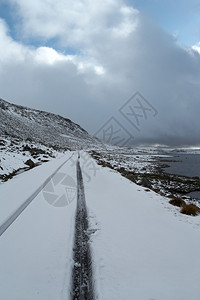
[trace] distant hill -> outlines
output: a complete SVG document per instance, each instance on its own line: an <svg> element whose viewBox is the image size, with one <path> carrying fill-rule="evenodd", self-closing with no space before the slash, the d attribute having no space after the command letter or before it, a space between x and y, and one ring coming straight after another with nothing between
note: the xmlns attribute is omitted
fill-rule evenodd
<svg viewBox="0 0 200 300"><path fill-rule="evenodd" d="M0 136L7 136L11 138L16 138L22 141L27 141L35 143L39 143L44 145L48 147L52 147L56 149L68 149L73 150L86 148L97 145L98 141L94 138L89 135L87 131L77 124L71 121L71 120L55 114L29 108L13 104L10 103L0 98Z"/></svg>

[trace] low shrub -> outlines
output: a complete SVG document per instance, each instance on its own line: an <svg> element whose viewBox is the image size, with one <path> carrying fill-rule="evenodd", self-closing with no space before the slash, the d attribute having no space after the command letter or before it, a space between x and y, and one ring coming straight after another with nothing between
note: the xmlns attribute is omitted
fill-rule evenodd
<svg viewBox="0 0 200 300"><path fill-rule="evenodd" d="M101 166L105 167L105 163L104 163L100 161L97 163L97 164Z"/></svg>
<svg viewBox="0 0 200 300"><path fill-rule="evenodd" d="M187 204L183 206L180 212L183 214L189 215L196 216L198 215L200 210L196 205L192 204L188 204L187 206Z"/></svg>
<svg viewBox="0 0 200 300"><path fill-rule="evenodd" d="M184 207L182 206L186 205L185 201L180 198L176 197L169 201L170 205L171 204L178 207Z"/></svg>

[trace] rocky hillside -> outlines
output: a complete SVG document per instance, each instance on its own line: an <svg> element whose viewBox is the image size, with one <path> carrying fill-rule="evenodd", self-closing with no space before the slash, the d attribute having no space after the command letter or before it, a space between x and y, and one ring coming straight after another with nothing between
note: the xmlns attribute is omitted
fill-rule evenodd
<svg viewBox="0 0 200 300"><path fill-rule="evenodd" d="M81 127L70 120L55 114L50 113L16 105L9 103L4 100L0 99L0 182L5 181L22 172L28 170L63 154L61 153L69 150L89 149L99 147L99 141L92 137Z"/></svg>
<svg viewBox="0 0 200 300"><path fill-rule="evenodd" d="M56 149L68 149L72 150L84 148L88 148L88 146L97 144L97 141L93 138L82 128L77 124L73 123L70 119L67 119L58 115L21 106L9 103L4 100L0 99L0 136L6 136L16 138L22 141L25 141L42 144L48 147L52 147Z"/></svg>

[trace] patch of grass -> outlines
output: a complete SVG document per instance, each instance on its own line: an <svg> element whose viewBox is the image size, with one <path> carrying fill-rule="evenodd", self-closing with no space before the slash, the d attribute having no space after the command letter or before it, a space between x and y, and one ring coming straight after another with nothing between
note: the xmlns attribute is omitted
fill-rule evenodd
<svg viewBox="0 0 200 300"><path fill-rule="evenodd" d="M105 167L105 163L99 161L97 164L101 166Z"/></svg>
<svg viewBox="0 0 200 300"><path fill-rule="evenodd" d="M184 207L182 206L186 205L185 201L180 198L176 197L169 201L170 205L171 204L178 207Z"/></svg>
<svg viewBox="0 0 200 300"><path fill-rule="evenodd" d="M180 212L183 214L194 216L197 216L198 215L200 210L196 205L192 204L185 204L182 208Z"/></svg>

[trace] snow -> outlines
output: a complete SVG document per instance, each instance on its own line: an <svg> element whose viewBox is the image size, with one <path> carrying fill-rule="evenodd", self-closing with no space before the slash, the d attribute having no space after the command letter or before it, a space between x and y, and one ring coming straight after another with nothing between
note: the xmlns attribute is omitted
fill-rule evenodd
<svg viewBox="0 0 200 300"><path fill-rule="evenodd" d="M200 217L192 217L180 215L178 211L168 203L168 199L154 193L129 181L118 173L107 168L101 168L93 178L86 190L86 199L90 215L91 228L98 230L93 234L91 243L93 254L97 293L99 298L103 300L127 299L137 299L141 300L152 299L198 300L200 291L199 281L200 269L199 253L200 241Z"/></svg>
<svg viewBox="0 0 200 300"><path fill-rule="evenodd" d="M37 143L31 144L33 143L28 142L20 141L19 140L15 138L16 139L1 138L0 140L0 144L2 143L5 145L3 146L0 145L0 175L7 175L12 172L17 170L20 168L27 168L27 166L25 162L30 159L35 163L37 164L41 164L43 160L50 160L55 157L58 157L62 154L58 152L41 144ZM36 149L42 152L35 155L31 155L30 151L24 150L27 149L23 147L27 147L30 149Z"/></svg>
<svg viewBox="0 0 200 300"><path fill-rule="evenodd" d="M155 300L199 300L200 288L199 282L200 268L199 254L200 242L200 216L192 217L181 215L178 210L169 204L168 199L133 183L115 171L99 166L92 176L89 172L93 163L97 166L95 160L88 161L86 152L81 152L81 161L83 177L85 185L85 193L88 210L91 238L90 242L92 251L95 288L98 300L116 300L120 299ZM61 207L56 207L50 204L45 197L46 187L3 234L0 238L0 300L59 300L70 299L69 293L71 281L72 259L76 201L72 201ZM56 159L15 177L11 180L0 185L0 217L2 221L9 215L35 191L72 153L69 152L60 159ZM74 161L75 153L73 160L69 160L59 171L60 175L65 174L76 182L76 171ZM55 194L62 194L62 185L55 187ZM49 191L53 187L49 185Z"/></svg>
<svg viewBox="0 0 200 300"><path fill-rule="evenodd" d="M0 204L3 209L0 210L0 225L27 199L35 192L38 187L42 185L49 176L67 159L73 154L69 152L63 155L58 158L30 170L15 177L10 181L0 184L0 193L1 197L0 200Z"/></svg>
<svg viewBox="0 0 200 300"><path fill-rule="evenodd" d="M72 254L74 231L74 225L76 201L73 201L67 205L62 207L56 207L46 202L42 191L0 238L0 258L1 262L0 281L0 299L11 300L35 300L33 299L42 300L69 299L68 296L70 285L72 262ZM35 179L34 187L39 183L42 178L55 168L56 163L49 163L49 168L47 164L40 167L41 174L37 168L28 173L19 175L16 179L4 184L4 192L8 187L12 192L7 191L7 196L13 194L13 197L21 200L21 195L20 188L14 189L21 184L21 189L26 190L24 186L31 179L32 183ZM76 171L69 160L61 169L60 172L64 173L72 178L76 179ZM57 166L68 157L68 155L57 161ZM1 205L1 207L5 206L5 202ZM36 177L40 174L39 178Z"/></svg>

